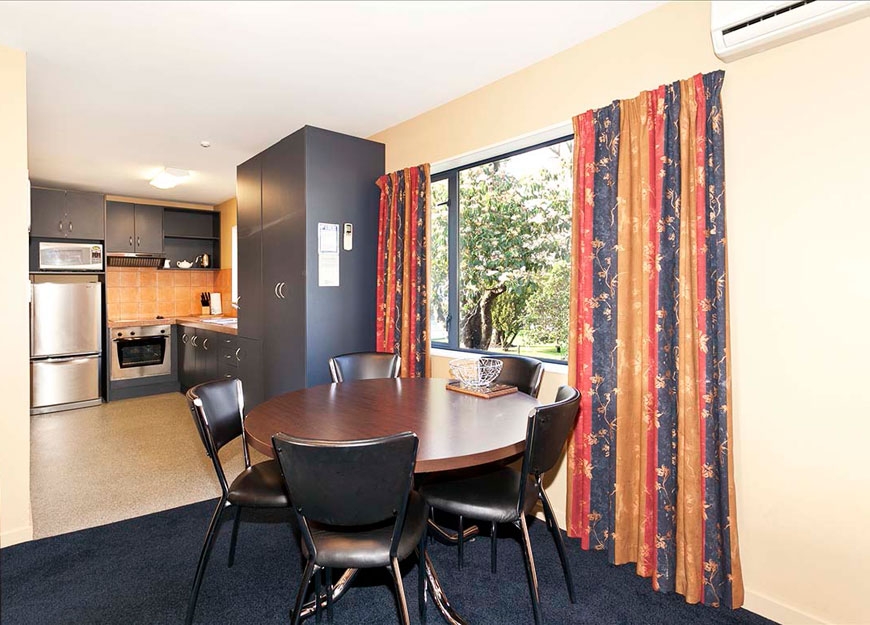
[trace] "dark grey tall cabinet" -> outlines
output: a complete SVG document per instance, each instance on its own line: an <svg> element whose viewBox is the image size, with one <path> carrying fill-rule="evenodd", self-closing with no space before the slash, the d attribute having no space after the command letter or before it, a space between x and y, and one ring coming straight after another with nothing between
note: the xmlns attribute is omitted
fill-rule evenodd
<svg viewBox="0 0 870 625"><path fill-rule="evenodd" d="M384 144L307 126L240 165L237 170L239 335L260 340L262 346L263 400L282 393L330 381L327 363L329 357L340 353L374 350L375 339L376 264L379 190L374 182L384 173ZM353 224L353 248L347 251L340 242L339 263L340 286L319 286L318 265L318 223L338 224L341 233L345 224Z"/></svg>

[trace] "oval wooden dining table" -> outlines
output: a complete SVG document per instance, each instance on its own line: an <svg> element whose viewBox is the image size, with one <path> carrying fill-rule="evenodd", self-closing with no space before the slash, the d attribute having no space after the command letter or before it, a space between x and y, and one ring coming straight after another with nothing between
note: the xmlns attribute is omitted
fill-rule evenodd
<svg viewBox="0 0 870 625"><path fill-rule="evenodd" d="M253 408L245 419L245 432L250 445L267 456L275 457L270 437L280 432L299 437L338 441L376 437L407 431L415 432L419 439L415 472L420 474L469 468L512 458L524 450L528 415L540 402L521 392L486 399L446 389L448 380L437 378L399 378L362 380L316 386L280 395ZM446 597L428 555L426 565L431 596L447 623L462 624L466 622L452 607ZM333 600L339 599L347 589L356 572L349 568L334 586ZM303 609L303 619L315 614L315 604L313 600ZM477 529L470 528L463 534L469 538ZM441 530L441 537L449 539L449 535Z"/></svg>

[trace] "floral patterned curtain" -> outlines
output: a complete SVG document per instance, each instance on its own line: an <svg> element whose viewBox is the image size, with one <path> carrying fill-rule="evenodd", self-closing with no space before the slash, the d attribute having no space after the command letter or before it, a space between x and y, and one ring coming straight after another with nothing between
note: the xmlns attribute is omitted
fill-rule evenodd
<svg viewBox="0 0 870 625"><path fill-rule="evenodd" d="M582 391L581 416L569 447L569 533L580 538L584 548L606 550L614 564L634 562L639 575L651 577L654 589L682 593L688 602L739 607L744 599L737 539L730 405L724 185L723 123L720 92L725 72L718 71L668 85L575 117L574 195L569 380Z"/></svg>
<svg viewBox="0 0 870 625"><path fill-rule="evenodd" d="M429 360L428 265L427 261L431 183L428 163L382 176L376 183L381 188L380 203L378 254L376 348L379 352L398 353L401 357L401 377L423 377L429 375Z"/></svg>

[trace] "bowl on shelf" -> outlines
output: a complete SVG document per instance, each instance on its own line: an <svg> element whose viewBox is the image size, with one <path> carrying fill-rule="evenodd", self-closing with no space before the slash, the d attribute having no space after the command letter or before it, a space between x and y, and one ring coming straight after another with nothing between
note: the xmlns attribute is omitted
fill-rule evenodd
<svg viewBox="0 0 870 625"><path fill-rule="evenodd" d="M177 267L181 268L182 269L188 269L192 267L194 265L190 261L184 260L180 261L176 262Z"/></svg>
<svg viewBox="0 0 870 625"><path fill-rule="evenodd" d="M472 388L479 388L488 387L498 376L501 371L503 365L503 361L493 358L482 357L480 358L460 358L449 361L449 368L452 376L457 379L463 387Z"/></svg>

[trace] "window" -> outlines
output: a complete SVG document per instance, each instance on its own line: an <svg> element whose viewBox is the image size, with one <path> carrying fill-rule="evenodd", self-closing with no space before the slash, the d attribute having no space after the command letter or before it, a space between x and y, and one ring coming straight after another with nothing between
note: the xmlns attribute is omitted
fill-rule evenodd
<svg viewBox="0 0 870 625"><path fill-rule="evenodd" d="M527 148L432 175L432 194L430 256L430 337L434 347L527 355L563 363L567 358L572 182L572 137L563 137Z"/></svg>

